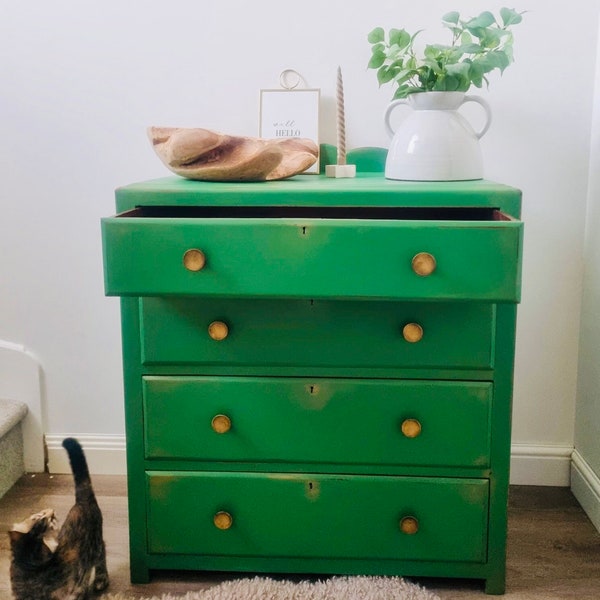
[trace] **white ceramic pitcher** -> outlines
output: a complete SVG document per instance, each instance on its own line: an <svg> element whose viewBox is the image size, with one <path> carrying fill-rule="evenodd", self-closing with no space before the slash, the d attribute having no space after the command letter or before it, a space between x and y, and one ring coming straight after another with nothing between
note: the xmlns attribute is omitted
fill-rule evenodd
<svg viewBox="0 0 600 600"><path fill-rule="evenodd" d="M407 99L397 100L390 104L385 113L384 120L386 128L392 140L387 157L385 171L386 178L401 180L432 181L446 181L479 179L483 178L483 164L479 141L491 125L491 110L487 102L481 97L466 95L462 92L425 92L411 94ZM475 132L469 123L457 110L466 102L476 102L484 108L486 116L486 122L480 131ZM390 117L393 110L399 105L408 105L412 110L400 124L395 132L390 124Z"/></svg>

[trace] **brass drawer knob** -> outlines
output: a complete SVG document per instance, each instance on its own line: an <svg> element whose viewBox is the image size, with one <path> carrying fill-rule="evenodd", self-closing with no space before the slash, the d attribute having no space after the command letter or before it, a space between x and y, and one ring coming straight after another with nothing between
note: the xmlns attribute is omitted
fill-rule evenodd
<svg viewBox="0 0 600 600"><path fill-rule="evenodd" d="M405 534L409 535L413 535L417 533L419 529L419 524L418 520L414 517L410 516L406 516L400 520L399 526L401 531Z"/></svg>
<svg viewBox="0 0 600 600"><path fill-rule="evenodd" d="M206 259L205 255L201 250L197 249L189 249L184 253L183 258L183 263L186 269L190 271L195 272L199 271L203 269L206 263Z"/></svg>
<svg viewBox="0 0 600 600"><path fill-rule="evenodd" d="M219 414L214 416L211 422L211 426L214 431L219 434L223 434L227 432L231 429L231 420L227 415Z"/></svg>
<svg viewBox="0 0 600 600"><path fill-rule="evenodd" d="M405 340L410 343L415 343L420 341L423 337L424 333L423 328L419 324L415 323L407 323L403 328L402 332Z"/></svg>
<svg viewBox="0 0 600 600"><path fill-rule="evenodd" d="M224 511L218 511L214 516L213 521L216 528L223 530L230 529L233 523L233 517L228 513Z"/></svg>
<svg viewBox="0 0 600 600"><path fill-rule="evenodd" d="M421 434L422 428L421 424L418 420L410 418L403 421L401 425L401 430L403 435L408 438L416 438Z"/></svg>
<svg viewBox="0 0 600 600"><path fill-rule="evenodd" d="M429 253L425 252L420 252L413 257L411 265L413 270L417 275L425 277L430 275L435 270L436 266L436 261L434 256Z"/></svg>
<svg viewBox="0 0 600 600"><path fill-rule="evenodd" d="M216 341L221 341L228 337L229 331L228 325L222 321L213 321L208 327L208 333L210 338Z"/></svg>

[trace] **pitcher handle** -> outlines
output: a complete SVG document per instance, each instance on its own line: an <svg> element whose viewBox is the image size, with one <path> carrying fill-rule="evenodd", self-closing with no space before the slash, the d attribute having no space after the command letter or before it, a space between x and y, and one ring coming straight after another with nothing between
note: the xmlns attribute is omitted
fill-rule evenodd
<svg viewBox="0 0 600 600"><path fill-rule="evenodd" d="M405 99L400 99L390 103L385 112L384 117L384 122L386 130L390 138L393 138L394 134L395 133L390 124L390 117L391 113L396 106L401 105L409 105L408 101Z"/></svg>
<svg viewBox="0 0 600 600"><path fill-rule="evenodd" d="M476 137L479 139L486 133L489 128L491 124L492 116L491 109L488 103L482 97L470 95L465 95L465 96L461 105L467 102L475 102L481 105L484 109L486 116L486 122L483 127L479 132L475 132Z"/></svg>

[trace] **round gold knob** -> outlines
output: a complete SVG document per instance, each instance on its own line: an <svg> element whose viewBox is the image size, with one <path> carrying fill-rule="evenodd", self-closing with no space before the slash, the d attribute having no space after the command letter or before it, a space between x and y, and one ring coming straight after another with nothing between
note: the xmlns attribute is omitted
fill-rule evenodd
<svg viewBox="0 0 600 600"><path fill-rule="evenodd" d="M190 271L195 272L199 271L203 269L206 263L205 254L201 250L195 249L189 249L184 253L183 258L183 263L186 269Z"/></svg>
<svg viewBox="0 0 600 600"><path fill-rule="evenodd" d="M434 256L429 253L425 252L420 252L413 257L411 265L413 270L417 275L422 276L427 276L431 274L435 270L436 266L436 261Z"/></svg>
<svg viewBox="0 0 600 600"><path fill-rule="evenodd" d="M221 341L228 337L229 329L227 324L221 321L213 321L208 327L208 333L211 338L216 341Z"/></svg>
<svg viewBox="0 0 600 600"><path fill-rule="evenodd" d="M224 511L218 511L214 516L213 520L215 527L222 530L226 530L230 528L233 524L233 520L232 516L228 513Z"/></svg>
<svg viewBox="0 0 600 600"><path fill-rule="evenodd" d="M230 418L225 415L219 414L214 416L211 422L211 427L216 433L221 434L228 432L231 428L232 423Z"/></svg>
<svg viewBox="0 0 600 600"><path fill-rule="evenodd" d="M401 425L401 430L404 436L408 438L415 438L419 436L421 432L422 427L419 421L411 418L403 421Z"/></svg>
<svg viewBox="0 0 600 600"><path fill-rule="evenodd" d="M424 333L423 328L419 324L415 323L407 323L403 328L402 332L405 340L410 343L415 343L420 341L423 337Z"/></svg>
<svg viewBox="0 0 600 600"><path fill-rule="evenodd" d="M401 519L399 525L401 531L405 534L409 535L413 535L417 533L419 529L419 523L416 517L408 516Z"/></svg>

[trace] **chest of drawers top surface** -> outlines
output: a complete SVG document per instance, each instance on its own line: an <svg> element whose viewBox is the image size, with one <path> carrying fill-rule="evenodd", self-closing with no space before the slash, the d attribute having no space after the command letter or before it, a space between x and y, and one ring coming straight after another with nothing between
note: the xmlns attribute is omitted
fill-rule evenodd
<svg viewBox="0 0 600 600"><path fill-rule="evenodd" d="M322 175L300 175L283 181L248 183L197 182L175 177L169 177L132 184L116 189L117 212L127 211L139 206L306 206L333 207L337 206L442 207L480 207L497 208L515 217L520 217L521 193L518 189L484 180L457 182L408 182L389 180L381 173L358 173L356 178L344 179L328 178Z"/></svg>

